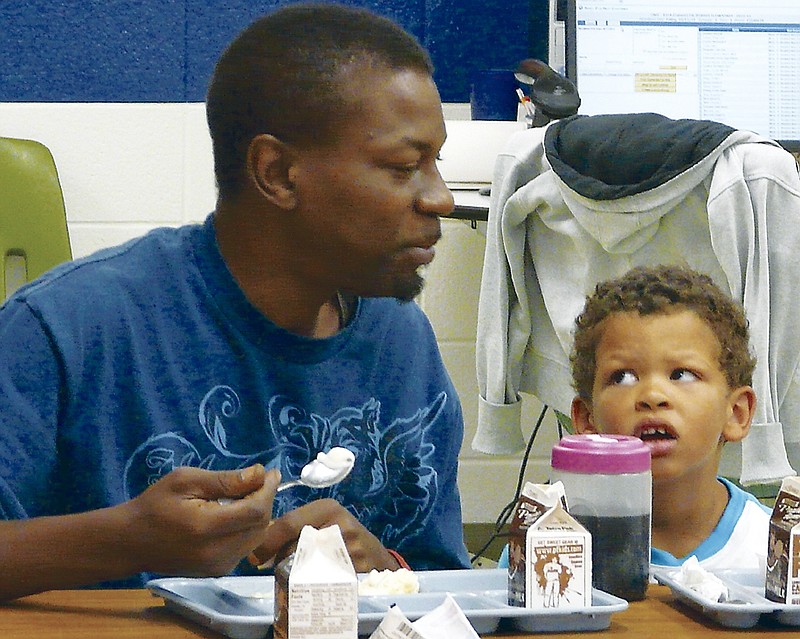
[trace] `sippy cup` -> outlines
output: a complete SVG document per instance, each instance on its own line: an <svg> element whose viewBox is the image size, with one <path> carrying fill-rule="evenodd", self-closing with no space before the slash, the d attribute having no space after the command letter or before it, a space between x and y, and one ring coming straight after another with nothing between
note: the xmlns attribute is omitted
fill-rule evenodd
<svg viewBox="0 0 800 639"><path fill-rule="evenodd" d="M592 534L592 586L630 601L644 599L649 578L652 494L651 460L649 449L639 438L621 435L585 434L564 436L551 451L551 482L561 481L564 486L569 513Z"/></svg>

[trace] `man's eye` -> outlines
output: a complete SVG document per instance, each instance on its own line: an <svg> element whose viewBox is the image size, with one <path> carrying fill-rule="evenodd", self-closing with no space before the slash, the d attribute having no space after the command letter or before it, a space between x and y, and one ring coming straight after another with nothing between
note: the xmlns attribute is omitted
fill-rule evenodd
<svg viewBox="0 0 800 639"><path fill-rule="evenodd" d="M676 381L693 381L699 379L697 375L690 370L680 368L682 369L675 369L671 374L670 379Z"/></svg>
<svg viewBox="0 0 800 639"><path fill-rule="evenodd" d="M637 380L636 375L632 371L628 370L619 370L612 373L609 379L611 384L618 385L629 385L635 383Z"/></svg>
<svg viewBox="0 0 800 639"><path fill-rule="evenodd" d="M390 167L392 171L401 176L409 176L413 174L418 168L418 164L404 164L402 165L393 165Z"/></svg>

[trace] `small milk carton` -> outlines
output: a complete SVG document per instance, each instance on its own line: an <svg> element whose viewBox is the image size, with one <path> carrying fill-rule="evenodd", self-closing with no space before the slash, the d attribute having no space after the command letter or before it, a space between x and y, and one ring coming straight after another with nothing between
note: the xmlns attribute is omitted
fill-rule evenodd
<svg viewBox="0 0 800 639"><path fill-rule="evenodd" d="M592 562L591 535L579 522L569 515L565 507L564 488L560 481L552 485L533 484L528 482L518 500L510 528L509 548L508 599L510 605L528 608L557 608L565 610L590 607L592 603Z"/></svg>
<svg viewBox="0 0 800 639"><path fill-rule="evenodd" d="M784 478L774 506L769 525L769 539L767 551L767 564L765 592L767 598L776 602L795 605L800 604L800 477L793 476Z"/></svg>
<svg viewBox="0 0 800 639"><path fill-rule="evenodd" d="M275 572L275 593L273 639L358 639L358 583L354 568L338 526L334 525L320 530L306 525L301 531L295 552L277 565Z"/></svg>

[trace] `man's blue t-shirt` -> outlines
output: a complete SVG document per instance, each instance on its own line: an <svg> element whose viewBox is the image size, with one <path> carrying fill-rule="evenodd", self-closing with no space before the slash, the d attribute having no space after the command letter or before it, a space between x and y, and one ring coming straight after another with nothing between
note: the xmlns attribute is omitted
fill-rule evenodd
<svg viewBox="0 0 800 639"><path fill-rule="evenodd" d="M360 298L350 323L337 336L319 340L294 335L273 324L250 303L229 272L218 249L210 216L204 224L156 230L125 244L61 266L19 291L0 308L0 516L9 519L74 513L113 505L132 498L179 465L217 470L236 469L258 462L279 469L285 479L297 477L301 468L319 452L343 445L356 453L355 469L343 483L320 491L297 487L276 496L275 516L322 496L339 500L387 547L400 551L415 569L469 567L463 540L455 472L464 428L460 402L443 364L429 322L417 305L388 298ZM112 585L137 586L153 575L143 575ZM249 571L244 561L238 572Z"/></svg>

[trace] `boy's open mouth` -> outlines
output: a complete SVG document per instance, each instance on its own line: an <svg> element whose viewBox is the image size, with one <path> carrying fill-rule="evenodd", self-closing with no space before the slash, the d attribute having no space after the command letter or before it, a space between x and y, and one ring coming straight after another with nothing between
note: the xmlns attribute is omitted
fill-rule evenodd
<svg viewBox="0 0 800 639"><path fill-rule="evenodd" d="M641 439L650 449L652 459L669 455L677 444L677 435L673 429L667 424L663 422L648 421L638 425L633 434Z"/></svg>
<svg viewBox="0 0 800 639"><path fill-rule="evenodd" d="M666 426L646 426L638 429L637 436L642 440L646 442L649 441L655 441L665 439L676 439L676 437Z"/></svg>

